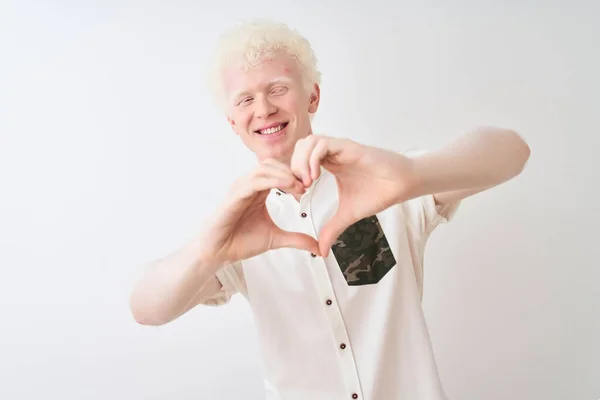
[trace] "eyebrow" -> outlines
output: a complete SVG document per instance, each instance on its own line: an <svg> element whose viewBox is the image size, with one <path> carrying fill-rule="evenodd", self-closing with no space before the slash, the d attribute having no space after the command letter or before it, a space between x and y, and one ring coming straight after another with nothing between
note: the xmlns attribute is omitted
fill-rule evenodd
<svg viewBox="0 0 600 400"><path fill-rule="evenodd" d="M275 84L282 83L292 83L293 81L294 80L286 76L281 76L272 79L267 82L267 86L271 86ZM230 102L234 102L241 97L247 94L248 94L247 90L242 90L240 91L234 92L230 97Z"/></svg>

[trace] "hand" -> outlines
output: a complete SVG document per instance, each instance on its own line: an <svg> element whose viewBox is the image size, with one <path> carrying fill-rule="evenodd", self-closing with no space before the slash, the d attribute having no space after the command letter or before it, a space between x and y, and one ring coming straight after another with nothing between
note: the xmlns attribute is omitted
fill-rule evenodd
<svg viewBox="0 0 600 400"><path fill-rule="evenodd" d="M295 176L308 188L319 176L321 165L336 177L338 187L339 201L337 213L325 225L319 235L319 244L321 255L327 256L331 247L347 227L364 218L386 209L404 199L416 180L410 159L397 153L359 144L348 139L342 139L311 135L297 142L291 160L291 169Z"/></svg>
<svg viewBox="0 0 600 400"><path fill-rule="evenodd" d="M203 241L203 259L220 265L246 259L273 249L288 247L306 250L319 255L320 253L317 241L309 235L293 232L286 232L276 226L269 215L265 201L271 189L278 188L290 193L303 194L306 190L300 181L296 179L289 166L273 159L269 159L260 163L254 171L247 176L236 181L232 187L228 196L228 200L219 212L215 214L215 218L206 231Z"/></svg>

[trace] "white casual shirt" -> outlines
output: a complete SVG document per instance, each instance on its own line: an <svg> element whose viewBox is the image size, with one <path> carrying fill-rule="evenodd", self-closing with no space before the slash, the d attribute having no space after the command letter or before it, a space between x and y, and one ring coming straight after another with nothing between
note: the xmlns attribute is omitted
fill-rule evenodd
<svg viewBox="0 0 600 400"><path fill-rule="evenodd" d="M431 194L391 207L350 227L332 248L327 258L316 257L305 251L290 248L276 249L223 268L216 274L224 288L203 304L215 306L226 304L235 293L241 293L248 301L253 312L260 343L267 400L447 400L438 373L422 307L424 249L429 236L438 225L451 219L459 204L438 206ZM286 230L304 233L316 238L322 227L337 210L338 191L335 177L323 168L322 173L298 202L292 195L273 189L265 202L275 224Z"/></svg>

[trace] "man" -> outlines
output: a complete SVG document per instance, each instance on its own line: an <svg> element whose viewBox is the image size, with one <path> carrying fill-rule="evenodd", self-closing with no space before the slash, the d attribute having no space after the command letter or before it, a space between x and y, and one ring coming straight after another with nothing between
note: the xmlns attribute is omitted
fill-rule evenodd
<svg viewBox="0 0 600 400"><path fill-rule="evenodd" d="M310 44L299 34L280 23L260 21L240 25L221 38L215 58L214 90L233 130L258 159L256 168L233 184L226 201L198 237L171 256L154 263L135 287L130 301L134 316L140 324L156 325L168 323L198 305L223 305L237 292L248 300L255 317L263 356L267 398L271 400L339 400L446 399L438 374L421 305L424 249L429 236L438 225L451 219L462 199L518 176L529 158L529 148L515 131L497 128L477 128L439 150L411 156L360 144L348 139L314 135L310 122L320 103L320 76Z"/></svg>

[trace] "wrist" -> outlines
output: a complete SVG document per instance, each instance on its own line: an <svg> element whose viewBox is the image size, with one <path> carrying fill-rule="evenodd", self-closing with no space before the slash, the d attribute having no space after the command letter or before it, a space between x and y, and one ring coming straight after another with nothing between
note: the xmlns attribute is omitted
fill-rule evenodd
<svg viewBox="0 0 600 400"><path fill-rule="evenodd" d="M213 247L209 246L200 245L200 249L195 258L197 266L197 268L215 270L219 268L224 264L228 263L228 260L224 259L222 252L216 252L206 247ZM203 242L206 243L206 241Z"/></svg>
<svg viewBox="0 0 600 400"><path fill-rule="evenodd" d="M209 275L213 274L225 264L225 260L222 260L220 256L213 251L209 250L209 246L207 246L208 239L205 233L199 235L189 244L187 249L188 257L196 274L203 275Z"/></svg>
<svg viewBox="0 0 600 400"><path fill-rule="evenodd" d="M213 275L227 263L220 260L213 256L207 255L199 255L195 260L193 267L195 275L201 278L201 279L205 279Z"/></svg>

